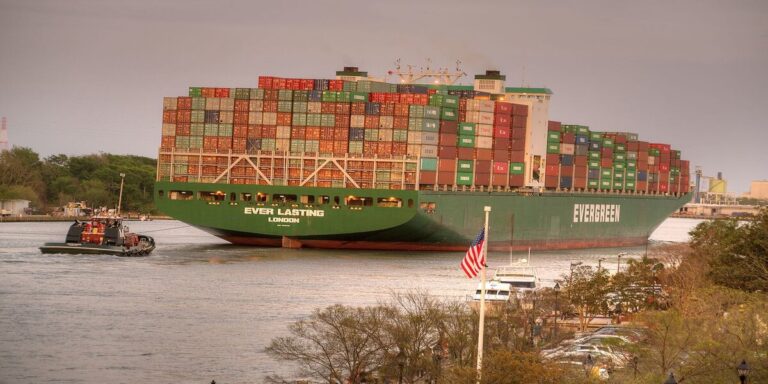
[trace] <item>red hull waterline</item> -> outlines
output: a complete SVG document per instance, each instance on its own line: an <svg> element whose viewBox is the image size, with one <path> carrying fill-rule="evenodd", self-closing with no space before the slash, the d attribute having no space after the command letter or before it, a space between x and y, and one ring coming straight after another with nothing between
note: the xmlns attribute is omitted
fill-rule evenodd
<svg viewBox="0 0 768 384"><path fill-rule="evenodd" d="M361 241L301 239L287 237L279 238L272 238L241 236L218 236L232 244L268 247L336 249L377 250L412 251L447 251L465 252L469 244L446 244L407 242L395 242L391 241L383 242ZM648 243L648 239L643 237L633 238L573 240L549 241L520 241L511 246L508 242L491 242L490 251L500 251L551 250L579 249L596 248L608 248L642 246Z"/></svg>

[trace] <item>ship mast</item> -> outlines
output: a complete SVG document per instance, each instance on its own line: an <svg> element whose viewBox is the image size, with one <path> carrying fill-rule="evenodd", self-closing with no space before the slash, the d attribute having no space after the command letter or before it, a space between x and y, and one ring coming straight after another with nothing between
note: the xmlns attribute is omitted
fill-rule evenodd
<svg viewBox="0 0 768 384"><path fill-rule="evenodd" d="M467 75L460 67L461 61L457 60L455 70L451 71L447 68L439 68L435 69L431 67L431 59L428 58L426 68L419 67L418 71L414 71L413 65L407 65L407 70L401 69L400 59L395 60L395 69L388 71L388 75L395 75L399 78L401 83L406 84L411 84L422 79L431 78L435 84L442 84L449 85L453 84L461 78Z"/></svg>

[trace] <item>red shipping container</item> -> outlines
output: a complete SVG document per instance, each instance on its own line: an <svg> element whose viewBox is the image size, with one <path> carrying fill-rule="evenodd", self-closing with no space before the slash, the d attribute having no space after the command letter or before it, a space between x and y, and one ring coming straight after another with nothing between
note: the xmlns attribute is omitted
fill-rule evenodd
<svg viewBox="0 0 768 384"><path fill-rule="evenodd" d="M559 178L556 174L554 175L550 175L548 173L546 177L545 175L545 188L553 189L558 187L559 183Z"/></svg>
<svg viewBox="0 0 768 384"><path fill-rule="evenodd" d="M560 163L560 155L558 154L547 154L546 157L546 164L559 165Z"/></svg>
<svg viewBox="0 0 768 384"><path fill-rule="evenodd" d="M627 152L637 152L638 150L638 142L636 141L628 141L626 145L626 148Z"/></svg>
<svg viewBox="0 0 768 384"><path fill-rule="evenodd" d="M263 112L277 112L278 101L274 100L264 100L262 106L263 104Z"/></svg>
<svg viewBox="0 0 768 384"><path fill-rule="evenodd" d="M498 115L498 114L510 116L513 112L513 105L512 103L504 102L496 102L495 105L494 113Z"/></svg>
<svg viewBox="0 0 768 384"><path fill-rule="evenodd" d="M167 124L175 124L176 122L177 115L176 110L165 110L167 111L163 111L162 123Z"/></svg>
<svg viewBox="0 0 768 384"><path fill-rule="evenodd" d="M305 132L305 138L308 140L319 140L321 137L321 127L317 127L313 126L311 127L307 126Z"/></svg>
<svg viewBox="0 0 768 384"><path fill-rule="evenodd" d="M452 185L456 184L456 173L451 171L452 172L444 172L440 171L442 172L438 172L437 180L437 184L442 185Z"/></svg>
<svg viewBox="0 0 768 384"><path fill-rule="evenodd" d="M567 166L561 165L560 168L560 176L570 176L572 177L574 173L574 166Z"/></svg>
<svg viewBox="0 0 768 384"><path fill-rule="evenodd" d="M474 179L474 184L480 186L486 186L490 185L491 174L489 173L476 173Z"/></svg>
<svg viewBox="0 0 768 384"><path fill-rule="evenodd" d="M220 150L230 150L232 147L232 138L230 137L219 137L218 139L217 148Z"/></svg>
<svg viewBox="0 0 768 384"><path fill-rule="evenodd" d="M233 137L244 138L248 136L248 125L234 125L233 130Z"/></svg>
<svg viewBox="0 0 768 384"><path fill-rule="evenodd" d="M215 88L207 87L205 87L201 89L201 96L206 98L210 98L215 97Z"/></svg>
<svg viewBox="0 0 768 384"><path fill-rule="evenodd" d="M191 109L192 99L191 97L178 97L177 100L177 109L182 110L189 110Z"/></svg>
<svg viewBox="0 0 768 384"><path fill-rule="evenodd" d="M525 149L525 140L521 139L513 139L515 138L511 139L509 148L514 151L524 151Z"/></svg>
<svg viewBox="0 0 768 384"><path fill-rule="evenodd" d="M440 133L453 134L457 134L458 130L458 125L456 121L450 121L442 120L440 123Z"/></svg>
<svg viewBox="0 0 768 384"><path fill-rule="evenodd" d="M336 110L336 103L334 102L321 102L321 105L320 103L321 108L320 113L325 114L334 114Z"/></svg>
<svg viewBox="0 0 768 384"><path fill-rule="evenodd" d="M506 138L494 138L493 140L492 138L492 143L493 149L498 150L509 150L510 140Z"/></svg>
<svg viewBox="0 0 768 384"><path fill-rule="evenodd" d="M240 99L236 99L235 102L234 107L234 111L237 112L248 112L249 110L250 100Z"/></svg>
<svg viewBox="0 0 768 384"><path fill-rule="evenodd" d="M510 137L514 139L525 139L526 135L526 129L524 128L517 128L513 127L510 132Z"/></svg>
<svg viewBox="0 0 768 384"><path fill-rule="evenodd" d="M332 140L320 140L319 143L319 152L325 154L334 152L334 141Z"/></svg>
<svg viewBox="0 0 768 384"><path fill-rule="evenodd" d="M508 185L508 181L509 175L508 173L504 174L498 174L494 173L491 177L491 186L497 187L506 186Z"/></svg>
<svg viewBox="0 0 768 384"><path fill-rule="evenodd" d="M176 112L176 123L190 123L191 121L191 111L189 110L179 110L177 111Z"/></svg>
<svg viewBox="0 0 768 384"><path fill-rule="evenodd" d="M306 129L307 128L303 127L293 126L295 127L291 127L291 131L290 136L291 139L304 139L306 134Z"/></svg>
<svg viewBox="0 0 768 384"><path fill-rule="evenodd" d="M456 159L458 154L457 147L448 145L445 146L441 145L438 149L438 157L446 159Z"/></svg>
<svg viewBox="0 0 768 384"><path fill-rule="evenodd" d="M350 104L350 114L355 115L364 115L365 113L365 107L366 103L362 102L356 102Z"/></svg>
<svg viewBox="0 0 768 384"><path fill-rule="evenodd" d="M258 81L258 88L265 89L272 89L272 86L273 78L268 76L259 76Z"/></svg>
<svg viewBox="0 0 768 384"><path fill-rule="evenodd" d="M488 161L492 160L493 156L493 151L490 149L476 149L475 154L476 159L481 160L488 160Z"/></svg>
<svg viewBox="0 0 768 384"><path fill-rule="evenodd" d="M348 129L350 125L350 115L342 114L338 115L336 115L334 124L335 128L343 128Z"/></svg>
<svg viewBox="0 0 768 384"><path fill-rule="evenodd" d="M380 156L390 156L392 151L392 142L390 141L386 141L384 142L379 142L377 148L377 155Z"/></svg>
<svg viewBox="0 0 768 384"><path fill-rule="evenodd" d="M660 182L658 185L658 191L664 193L669 191L669 184L666 182Z"/></svg>
<svg viewBox="0 0 768 384"><path fill-rule="evenodd" d="M509 172L509 166L508 162L502 161L494 161L493 164L493 173L496 174L508 174Z"/></svg>
<svg viewBox="0 0 768 384"><path fill-rule="evenodd" d="M335 129L333 133L333 136L334 140L341 141L348 141L349 137L349 133L348 129Z"/></svg>
<svg viewBox="0 0 768 384"><path fill-rule="evenodd" d="M411 103L401 103L403 102L394 105L394 116L408 117ZM412 95L409 95L401 94L401 97L405 96L409 96L412 101Z"/></svg>
<svg viewBox="0 0 768 384"><path fill-rule="evenodd" d="M272 82L273 89L277 90L286 89L287 89L287 82L285 78L281 78L275 77Z"/></svg>
<svg viewBox="0 0 768 384"><path fill-rule="evenodd" d="M230 93L230 89L228 88L216 88L214 93L215 97L222 98L228 98Z"/></svg>
<svg viewBox="0 0 768 384"><path fill-rule="evenodd" d="M525 162L525 155L524 151L510 151L509 154L510 162Z"/></svg>
<svg viewBox="0 0 768 384"><path fill-rule="evenodd" d="M548 176L559 176L560 165L558 164L547 164L545 167L545 175Z"/></svg>
<svg viewBox="0 0 768 384"><path fill-rule="evenodd" d="M524 175L520 174L511 174L513 175L509 175L509 186L516 187L520 187L524 186L525 180L525 179ZM546 180L545 183L546 185Z"/></svg>
<svg viewBox="0 0 768 384"><path fill-rule="evenodd" d="M588 162L588 157L586 156L575 156L573 157L574 163L574 165L579 166L587 166Z"/></svg>
<svg viewBox="0 0 768 384"><path fill-rule="evenodd" d="M396 129L408 129L409 121L408 117L398 116L394 116L393 121L393 128ZM449 133L451 132L446 132Z"/></svg>
<svg viewBox="0 0 768 384"><path fill-rule="evenodd" d="M445 133L441 133L439 136L439 145L444 146L455 146L457 143L457 135L455 134Z"/></svg>
<svg viewBox="0 0 768 384"><path fill-rule="evenodd" d="M505 150L501 149L503 150L493 150L493 160L498 161L509 161L509 150Z"/></svg>
<svg viewBox="0 0 768 384"><path fill-rule="evenodd" d="M277 127L274 125L263 125L262 128L262 137L265 138L272 138L272 139L276 138Z"/></svg>
<svg viewBox="0 0 768 384"><path fill-rule="evenodd" d="M561 134L561 143L570 144L575 144L575 134L570 132L566 132Z"/></svg>
<svg viewBox="0 0 768 384"><path fill-rule="evenodd" d="M395 156L402 156L407 154L407 143L401 142L393 142L392 145L392 155Z"/></svg>
<svg viewBox="0 0 768 384"><path fill-rule="evenodd" d="M602 158L600 161L601 167L604 168L612 167L613 166L613 162L612 158Z"/></svg>
<svg viewBox="0 0 768 384"><path fill-rule="evenodd" d="M402 93L404 94L399 94L399 98L398 103L405 104L411 104L415 101L414 100L413 94L408 94ZM397 114L397 110L396 108L396 112Z"/></svg>
<svg viewBox="0 0 768 384"><path fill-rule="evenodd" d="M434 171L421 171L419 175L419 184L435 184L437 180L437 173Z"/></svg>
<svg viewBox="0 0 768 384"><path fill-rule="evenodd" d="M613 157L613 149L611 148L607 148L603 147L605 148L601 148L601 158L605 159L606 158L612 159Z"/></svg>
<svg viewBox="0 0 768 384"><path fill-rule="evenodd" d="M178 123L176 126L176 130L175 132L177 136L187 136L191 134L191 124L189 123Z"/></svg>
<svg viewBox="0 0 768 384"><path fill-rule="evenodd" d="M161 139L161 148L166 149L171 149L175 147L175 136L162 136Z"/></svg>
<svg viewBox="0 0 768 384"><path fill-rule="evenodd" d="M379 111L379 115L384 116L392 116L394 113L394 103L381 103Z"/></svg>
<svg viewBox="0 0 768 384"><path fill-rule="evenodd" d="M575 177L573 180L573 187L576 188L581 189L585 189L587 185L587 178L585 177Z"/></svg>
<svg viewBox="0 0 768 384"><path fill-rule="evenodd" d="M494 124L493 122L494 127L503 127L507 128L511 127L511 117L506 115L495 114L494 117Z"/></svg>
<svg viewBox="0 0 768 384"><path fill-rule="evenodd" d="M335 104L335 111L334 113L338 115L349 115L351 111L351 107L349 103L339 102Z"/></svg>
<svg viewBox="0 0 768 384"><path fill-rule="evenodd" d="M512 122L511 126L514 128L525 128L527 125L527 117L521 116L512 116Z"/></svg>
<svg viewBox="0 0 768 384"><path fill-rule="evenodd" d="M233 152L240 153L244 153L246 149L247 138L237 138L237 137L232 139L232 148Z"/></svg>
<svg viewBox="0 0 768 384"><path fill-rule="evenodd" d="M474 159L475 153L473 148L469 148L459 147L457 149L457 158L459 159L466 160L470 160Z"/></svg>
<svg viewBox="0 0 768 384"><path fill-rule="evenodd" d="M284 125L286 126L291 125L292 118L292 114L290 113L286 113L278 112L277 115L277 125Z"/></svg>
<svg viewBox="0 0 768 384"><path fill-rule="evenodd" d="M456 160L452 159L440 158L438 161L438 171L442 173L443 172L455 172L456 170Z"/></svg>
<svg viewBox="0 0 768 384"><path fill-rule="evenodd" d="M249 117L248 112L234 112L233 119L234 124L243 124L247 125L248 123Z"/></svg>
<svg viewBox="0 0 768 384"><path fill-rule="evenodd" d="M333 153L336 155L343 155L347 153L348 151L348 144L347 140L337 140L333 142Z"/></svg>
<svg viewBox="0 0 768 384"><path fill-rule="evenodd" d="M513 108L512 115L519 116L528 116L528 107L527 105L517 104L513 104Z"/></svg>
<svg viewBox="0 0 768 384"><path fill-rule="evenodd" d="M551 131L555 131L560 132L561 130L561 122L555 121L548 121L548 130Z"/></svg>
<svg viewBox="0 0 768 384"><path fill-rule="evenodd" d="M510 128L508 127L504 127L494 126L493 133L493 137L505 138L509 138L510 136Z"/></svg>
<svg viewBox="0 0 768 384"><path fill-rule="evenodd" d="M574 177L579 178L579 177L583 178L587 178L588 175L587 166L575 165L574 168Z"/></svg>
<svg viewBox="0 0 768 384"><path fill-rule="evenodd" d="M636 181L636 190L639 191L644 191L646 190L648 186L647 181Z"/></svg>
<svg viewBox="0 0 768 384"><path fill-rule="evenodd" d="M385 95L385 99L386 103L391 104L398 103L400 99L400 95L397 93L386 93ZM392 110L389 111L393 111L393 108Z"/></svg>
<svg viewBox="0 0 768 384"><path fill-rule="evenodd" d="M204 136L203 139L203 149L206 150L216 150L218 146L218 136Z"/></svg>
<svg viewBox="0 0 768 384"><path fill-rule="evenodd" d="M662 172L669 172L670 169L669 164L661 163L658 166L659 170Z"/></svg>
<svg viewBox="0 0 768 384"><path fill-rule="evenodd" d="M364 126L364 128L369 129L373 129L378 128L379 124L379 116L369 115L365 115Z"/></svg>
<svg viewBox="0 0 768 384"><path fill-rule="evenodd" d="M248 126L247 137L250 138L261 138L262 136L261 129L261 125L250 125Z"/></svg>
<svg viewBox="0 0 768 384"><path fill-rule="evenodd" d="M492 161L488 160L478 160L475 162L475 166L474 171L477 173L490 173L492 168Z"/></svg>

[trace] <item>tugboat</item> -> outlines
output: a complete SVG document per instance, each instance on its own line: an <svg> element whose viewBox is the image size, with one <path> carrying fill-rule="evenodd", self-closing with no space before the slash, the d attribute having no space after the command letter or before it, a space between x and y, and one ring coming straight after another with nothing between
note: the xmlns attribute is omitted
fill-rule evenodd
<svg viewBox="0 0 768 384"><path fill-rule="evenodd" d="M95 216L86 221L76 221L70 226L64 243L47 243L39 249L44 253L91 254L106 254L120 256L145 256L152 252L155 247L154 239L149 236L132 233L127 226L123 225L121 217L103 216Z"/></svg>

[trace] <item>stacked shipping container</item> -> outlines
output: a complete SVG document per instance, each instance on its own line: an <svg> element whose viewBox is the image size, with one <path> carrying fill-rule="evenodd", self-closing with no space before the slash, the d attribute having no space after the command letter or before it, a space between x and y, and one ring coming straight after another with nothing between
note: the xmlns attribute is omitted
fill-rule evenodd
<svg viewBox="0 0 768 384"><path fill-rule="evenodd" d="M358 187L392 189L441 185L456 186L520 187L524 185L524 171L527 106L468 98L476 96L475 91L451 95L446 90L414 85L398 85L368 81L317 80L259 77L259 88L190 88L189 96L164 98L159 179L195 182L265 183L268 178L275 184L302 185L308 181L317 186L344 187L351 180L359 181ZM344 158L343 170L328 164L328 158ZM244 162L243 154L252 155Z"/></svg>
<svg viewBox="0 0 768 384"><path fill-rule="evenodd" d="M638 135L631 133L597 132L590 131L588 127L579 125L565 125L551 120L548 125L545 188L553 189L653 193L688 193L690 186L689 162L680 158L680 151L672 150L668 144L657 144L638 140Z"/></svg>

